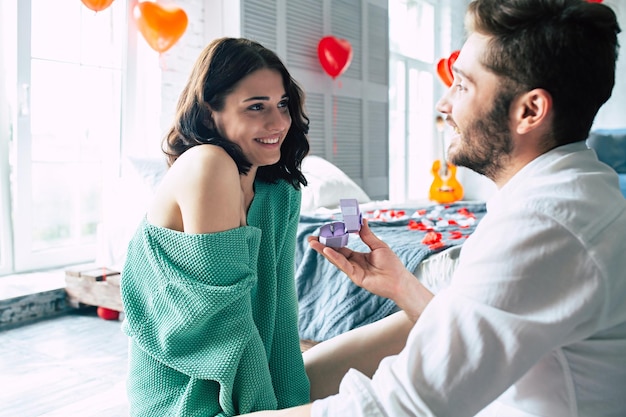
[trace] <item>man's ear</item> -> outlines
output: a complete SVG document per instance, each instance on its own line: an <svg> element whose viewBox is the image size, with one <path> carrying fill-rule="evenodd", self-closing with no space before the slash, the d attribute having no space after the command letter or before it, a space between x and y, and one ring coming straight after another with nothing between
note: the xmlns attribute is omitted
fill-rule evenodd
<svg viewBox="0 0 626 417"><path fill-rule="evenodd" d="M538 88L527 92L521 95L515 100L512 114L515 130L519 134L525 134L549 122L551 111L552 113L552 98L549 92L543 89Z"/></svg>

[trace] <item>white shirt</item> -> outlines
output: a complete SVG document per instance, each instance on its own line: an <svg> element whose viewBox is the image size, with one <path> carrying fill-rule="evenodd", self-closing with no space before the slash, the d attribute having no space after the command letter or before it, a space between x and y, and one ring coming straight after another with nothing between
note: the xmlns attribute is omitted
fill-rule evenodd
<svg viewBox="0 0 626 417"><path fill-rule="evenodd" d="M462 249L458 266L449 286L437 294L427 307L410 333L406 347L399 355L385 358L371 380L353 369L342 380L339 394L313 403L312 416L446 416L550 416L626 416L626 201L619 191L617 175L608 167L598 162L594 152L580 142L557 148L535 159L515 175L487 204L487 213Z"/></svg>

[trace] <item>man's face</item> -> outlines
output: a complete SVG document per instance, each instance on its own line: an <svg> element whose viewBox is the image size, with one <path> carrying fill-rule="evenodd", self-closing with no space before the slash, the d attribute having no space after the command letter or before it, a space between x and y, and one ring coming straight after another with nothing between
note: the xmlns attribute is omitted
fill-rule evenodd
<svg viewBox="0 0 626 417"><path fill-rule="evenodd" d="M453 66L454 78L453 84L437 105L437 109L446 115L446 121L453 127L455 132L448 150L448 161L454 165L466 167L491 179L495 180L504 167L512 150L512 143L509 125L509 109L512 99L511 94L500 87L500 78L485 68L480 60L488 44L488 37L478 34L472 34L465 43L458 58Z"/></svg>

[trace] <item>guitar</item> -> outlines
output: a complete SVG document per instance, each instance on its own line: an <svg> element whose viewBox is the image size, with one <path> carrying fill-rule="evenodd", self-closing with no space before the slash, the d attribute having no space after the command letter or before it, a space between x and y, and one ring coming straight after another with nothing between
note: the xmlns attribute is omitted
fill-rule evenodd
<svg viewBox="0 0 626 417"><path fill-rule="evenodd" d="M456 166L448 163L445 154L444 129L444 121L441 116L437 116L436 123L441 151L441 159L435 160L431 169L434 179L429 190L429 199L438 203L451 203L462 199L464 194L463 187L456 178Z"/></svg>

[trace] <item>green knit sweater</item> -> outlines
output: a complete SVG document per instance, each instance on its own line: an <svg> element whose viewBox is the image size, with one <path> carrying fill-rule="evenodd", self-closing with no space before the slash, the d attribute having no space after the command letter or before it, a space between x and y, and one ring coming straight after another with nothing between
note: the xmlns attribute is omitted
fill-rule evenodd
<svg viewBox="0 0 626 417"><path fill-rule="evenodd" d="M131 415L146 417L229 416L265 409L285 408L309 402L309 389L299 345L297 322L297 301L294 278L295 239L300 207L300 192L284 181L273 184L256 181L255 196L248 214L248 226L212 234L187 234L155 226L143 220L130 244L121 279L121 293L126 317L122 329L130 337L128 391Z"/></svg>

